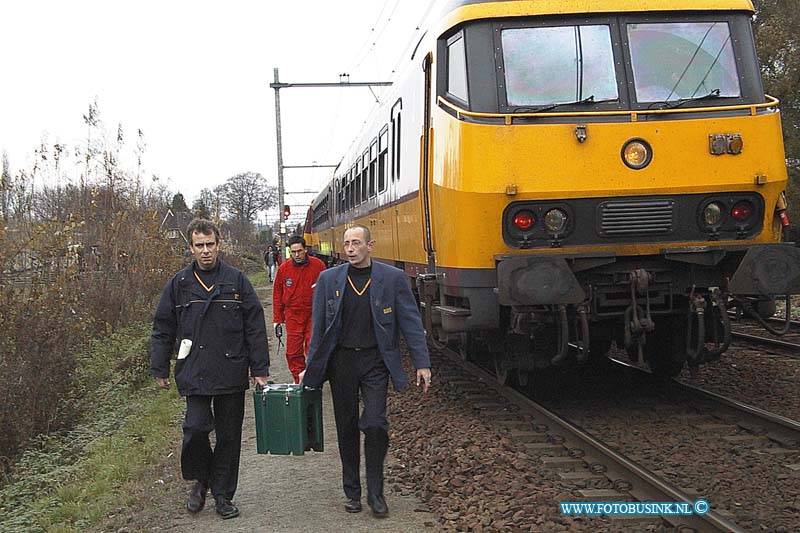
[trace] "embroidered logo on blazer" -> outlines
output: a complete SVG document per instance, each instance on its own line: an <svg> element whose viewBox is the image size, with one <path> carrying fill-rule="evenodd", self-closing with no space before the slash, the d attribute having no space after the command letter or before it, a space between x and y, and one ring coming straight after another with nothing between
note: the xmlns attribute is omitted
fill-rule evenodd
<svg viewBox="0 0 800 533"><path fill-rule="evenodd" d="M285 280L285 284L287 287L291 287L293 284L293 280L290 278L286 278Z"/></svg>
<svg viewBox="0 0 800 533"><path fill-rule="evenodd" d="M388 314L392 313L392 308L390 307L388 307L383 309L383 314Z"/></svg>

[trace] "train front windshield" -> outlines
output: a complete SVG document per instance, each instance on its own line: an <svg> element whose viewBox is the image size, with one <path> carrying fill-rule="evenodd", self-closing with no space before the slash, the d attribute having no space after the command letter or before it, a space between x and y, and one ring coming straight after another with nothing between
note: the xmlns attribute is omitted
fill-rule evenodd
<svg viewBox="0 0 800 533"><path fill-rule="evenodd" d="M511 29L502 31L503 60L505 64L507 101L509 106L537 106L588 99L605 100L618 98L613 52L609 26L571 26Z"/></svg>
<svg viewBox="0 0 800 533"><path fill-rule="evenodd" d="M628 24L626 28L631 60L636 98L639 102L665 102L702 97L708 95L728 98L741 96L735 57L728 25L723 22L678 22L650 24Z"/></svg>
<svg viewBox="0 0 800 533"><path fill-rule="evenodd" d="M597 16L572 23L568 20L557 23L532 19L495 21L492 26L497 64L495 68L499 90L499 109L506 112L565 111L572 110L650 108L659 103L667 107L677 106L732 105L748 101L763 101L764 97L753 43L749 17L745 14L720 12L709 15L642 15ZM476 31L467 35L467 62L475 44L469 41L483 35ZM480 107L492 105L488 99L470 98Z"/></svg>

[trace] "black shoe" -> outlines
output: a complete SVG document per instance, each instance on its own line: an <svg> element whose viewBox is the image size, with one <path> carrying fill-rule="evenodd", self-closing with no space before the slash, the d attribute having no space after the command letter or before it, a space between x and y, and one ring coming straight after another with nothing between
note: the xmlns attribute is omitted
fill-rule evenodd
<svg viewBox="0 0 800 533"><path fill-rule="evenodd" d="M224 519L228 519L233 518L239 516L239 509L228 499L222 496L214 498L216 499L216 513Z"/></svg>
<svg viewBox="0 0 800 533"><path fill-rule="evenodd" d="M207 486L204 482L196 481L187 498L186 507L190 513L199 513L204 507L206 498Z"/></svg>
<svg viewBox="0 0 800 533"><path fill-rule="evenodd" d="M369 495L367 501L372 511L373 516L380 518L384 518L388 517L389 510L383 495L373 496Z"/></svg>
<svg viewBox="0 0 800 533"><path fill-rule="evenodd" d="M357 513L362 511L362 505L360 500L356 499L348 499L344 506L346 512L351 513Z"/></svg>

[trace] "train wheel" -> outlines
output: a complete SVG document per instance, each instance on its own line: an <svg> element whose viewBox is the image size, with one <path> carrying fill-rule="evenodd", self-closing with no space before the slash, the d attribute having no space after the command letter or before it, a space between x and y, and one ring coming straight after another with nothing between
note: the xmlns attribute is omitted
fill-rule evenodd
<svg viewBox="0 0 800 533"><path fill-rule="evenodd" d="M475 344L471 333L465 332L459 333L458 344L458 351L461 357L464 361L468 361L474 358L474 354L473 356L472 353L475 349Z"/></svg>
<svg viewBox="0 0 800 533"><path fill-rule="evenodd" d="M611 348L613 337L613 328L611 324L600 323L590 329L589 354L589 361L593 364L606 364L610 362L607 355Z"/></svg>
<svg viewBox="0 0 800 533"><path fill-rule="evenodd" d="M517 371L516 369L511 367L511 359L507 353L497 352L494 356L494 362L497 382L502 385L511 385Z"/></svg>
<svg viewBox="0 0 800 533"><path fill-rule="evenodd" d="M686 333L687 323L685 317L679 316L668 316L656 321L655 330L648 334L644 352L649 368L654 375L665 378L671 378L679 375L687 360L686 345Z"/></svg>

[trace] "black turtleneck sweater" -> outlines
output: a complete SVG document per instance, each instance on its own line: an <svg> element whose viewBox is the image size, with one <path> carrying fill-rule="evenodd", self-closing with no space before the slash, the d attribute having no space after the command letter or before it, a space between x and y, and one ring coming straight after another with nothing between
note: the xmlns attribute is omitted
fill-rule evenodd
<svg viewBox="0 0 800 533"><path fill-rule="evenodd" d="M373 348L377 346L372 319L370 299L370 287L366 284L370 282L371 270L371 265L364 268L356 268L350 264L348 272L349 281L346 282L342 305L342 333L340 337L339 346L346 348ZM356 291L364 293L359 295Z"/></svg>
<svg viewBox="0 0 800 533"><path fill-rule="evenodd" d="M218 259L213 268L209 270L202 270L196 262L193 269L197 276L202 280L203 284L208 288L212 290L216 282L220 268L220 263Z"/></svg>

